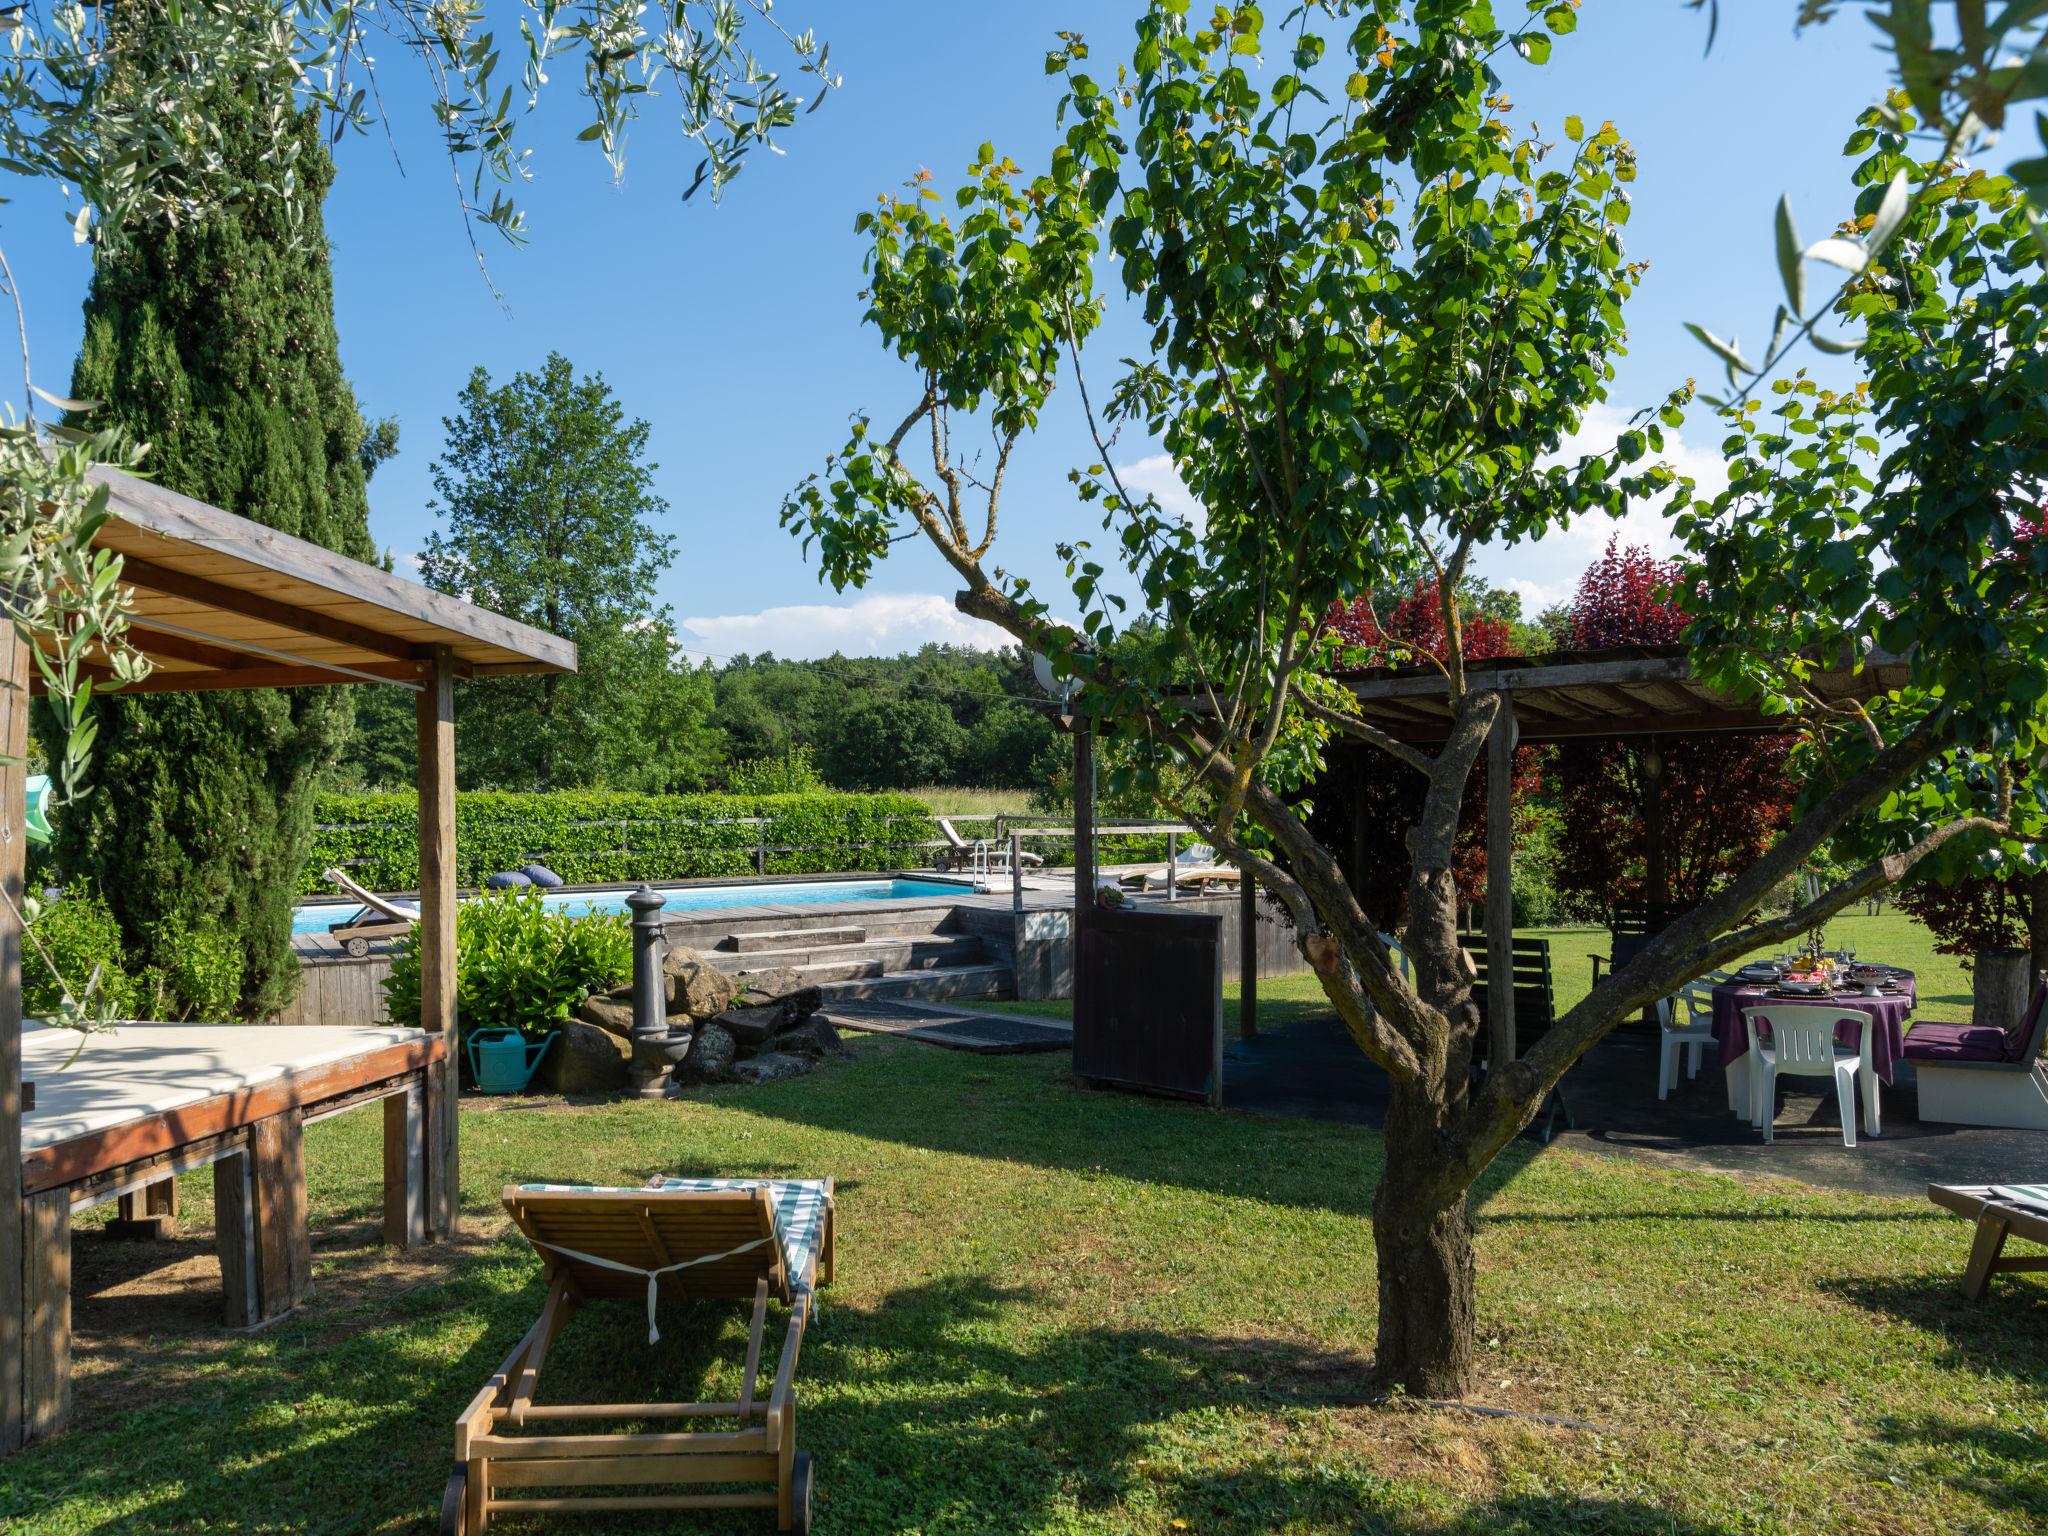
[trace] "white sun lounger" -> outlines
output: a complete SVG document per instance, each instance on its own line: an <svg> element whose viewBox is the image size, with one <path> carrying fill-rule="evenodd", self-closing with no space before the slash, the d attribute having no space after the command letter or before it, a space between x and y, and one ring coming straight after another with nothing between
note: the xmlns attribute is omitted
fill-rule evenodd
<svg viewBox="0 0 2048 1536"><path fill-rule="evenodd" d="M330 926L330 932L342 941L350 956L361 957L367 955L371 939L405 936L418 923L420 913L416 907L381 896L362 887L337 868L329 867L323 875L345 894L362 904L362 910Z"/></svg>

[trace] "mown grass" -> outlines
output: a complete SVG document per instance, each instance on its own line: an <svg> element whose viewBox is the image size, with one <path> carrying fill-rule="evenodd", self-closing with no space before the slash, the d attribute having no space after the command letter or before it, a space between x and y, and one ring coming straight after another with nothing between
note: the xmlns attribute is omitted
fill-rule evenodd
<svg viewBox="0 0 2048 1536"><path fill-rule="evenodd" d="M1853 1197L1520 1145L1489 1175L1478 1201L1483 1404L1573 1417L1597 1428L1345 1404L1366 1394L1376 1295L1367 1215L1380 1144L1362 1128L1249 1117L1071 1087L1061 1057L972 1059L895 1040L863 1039L853 1060L772 1088L701 1090L678 1103L497 1102L465 1106L463 1182L470 1241L419 1266L377 1256L378 1121L349 1115L308 1132L319 1290L301 1316L258 1335L224 1340L204 1326L205 1276L186 1300L113 1295L104 1238L82 1229L80 1424L70 1435L0 1465L0 1528L23 1533L424 1531L446 1473L452 1417L537 1313L539 1264L491 1212L501 1184L534 1177L628 1183L656 1171L834 1174L840 1181L840 1275L804 1352L802 1438L819 1455L818 1530L833 1533L1581 1533L1687 1536L2037 1531L2048 1518L2048 1277L2004 1278L1981 1306L1954 1296L1966 1232L1923 1203ZM738 1309L678 1310L650 1349L635 1305L587 1312L564 1336L550 1395L642 1398L731 1391ZM766 1532L765 1518L605 1518L526 1530ZM187 1180L188 1253L204 1252L209 1185Z"/></svg>
<svg viewBox="0 0 2048 1536"><path fill-rule="evenodd" d="M1968 1020L1971 1009L1971 979L1960 957L1935 953L1933 935L1915 919L1893 910L1876 916L1853 915L1836 918L1826 930L1830 947L1855 947L1859 958L1899 965L1915 972L1917 985L1915 1019ZM1593 955L1609 955L1611 938L1605 929L1589 926L1520 929L1518 933L1550 940L1556 1003L1560 1012L1582 1000L1592 988ZM1257 983L1261 1027L1273 1027L1296 1018L1331 1011L1316 981L1307 974L1265 977ZM1041 1016L1071 1018L1071 1002L1059 1000L1040 1002L993 1002L981 1005L989 1009L1028 1012ZM1235 1019L1239 996L1236 982L1225 984L1226 1016Z"/></svg>

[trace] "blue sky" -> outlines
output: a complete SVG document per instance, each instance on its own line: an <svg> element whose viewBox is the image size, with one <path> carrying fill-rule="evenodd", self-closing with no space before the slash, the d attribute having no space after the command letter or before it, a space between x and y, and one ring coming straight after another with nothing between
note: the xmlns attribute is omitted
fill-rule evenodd
<svg viewBox="0 0 2048 1536"><path fill-rule="evenodd" d="M626 176L616 185L593 147L572 142L581 120L567 90L530 129L537 179L522 195L534 234L526 247L483 246L503 303L477 274L417 78L394 56L382 76L400 163L380 135L345 142L328 208L344 363L366 415L399 417L402 450L371 487L375 538L404 556L431 527L429 469L456 392L474 365L502 377L560 349L581 369L601 371L632 413L646 418L679 555L661 590L703 653L893 652L927 638L970 639L975 627L950 611L948 571L918 544L903 544L864 594L834 595L775 521L781 496L841 441L849 411L902 414L909 378L861 324L858 210L925 165L949 188L983 139L1035 170L1053 141L1057 87L1040 66L1056 27L1084 32L1103 74L1125 53L1135 1L870 0L858 6L784 0L777 16L826 35L845 86L785 137L786 156L758 156L720 203L678 200L695 162L653 104L631 138ZM1714 55L1702 59L1703 23L1677 0L1586 0L1576 35L1561 39L1548 68L1519 68L1507 81L1521 120L1612 119L1641 155L1628 247L1652 268L1630 311L1631 355L1621 360L1611 410L1587 425L1588 444L1690 375L1712 382L1711 361L1680 328L1689 319L1760 342L1779 294L1769 224L1779 192L1789 192L1809 240L1827 231L1849 204L1841 140L1883 81L1883 61L1855 16L1795 37L1789 0L1726 4ZM0 232L26 295L37 381L62 390L78 343L87 269L46 193L0 208ZM1072 501L1065 470L1091 458L1069 397L1012 469L1000 560L1045 588L1058 576L1053 544L1096 528ZM1487 553L1479 569L1540 601L1565 595L1613 528L1604 519L1532 547ZM1696 473L1713 470L1704 420L1673 455ZM1095 365L1104 370L1135 332L1112 320ZM1629 536L1657 541L1662 521L1647 507L1631 514ZM1139 465L1151 450L1133 442L1119 458ZM1138 476L1165 487L1155 463Z"/></svg>

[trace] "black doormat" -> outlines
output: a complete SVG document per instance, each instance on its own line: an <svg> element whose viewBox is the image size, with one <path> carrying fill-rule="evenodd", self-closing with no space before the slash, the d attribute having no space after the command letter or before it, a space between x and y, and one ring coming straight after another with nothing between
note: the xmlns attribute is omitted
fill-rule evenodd
<svg viewBox="0 0 2048 1536"><path fill-rule="evenodd" d="M985 1054L1007 1054L1063 1050L1071 1047L1071 1029L1063 1025L1004 1014L986 1014L945 1010L929 1005L915 1005L876 999L852 999L828 1004L820 1013L840 1027L905 1037L953 1049Z"/></svg>

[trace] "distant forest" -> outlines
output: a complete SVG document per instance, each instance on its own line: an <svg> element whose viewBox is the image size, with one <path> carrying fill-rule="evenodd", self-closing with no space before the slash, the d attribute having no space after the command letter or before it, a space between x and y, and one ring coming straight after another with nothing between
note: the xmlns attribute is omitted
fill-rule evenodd
<svg viewBox="0 0 2048 1536"><path fill-rule="evenodd" d="M997 652L934 644L900 656L782 660L766 654L669 672L658 727L581 759L565 752L564 759L588 764L573 787L683 791L725 788L767 762L806 756L819 776L834 789L877 790L946 786L1028 789L1065 781L1066 755L1046 715L1032 704L1044 697L1020 651ZM411 696L398 689L359 688L355 726L336 785L345 789L398 789L410 786L414 751ZM484 684L458 689L458 763L481 765L483 776L463 787L534 790L521 753L505 750L504 734L535 728L522 718L498 711Z"/></svg>

